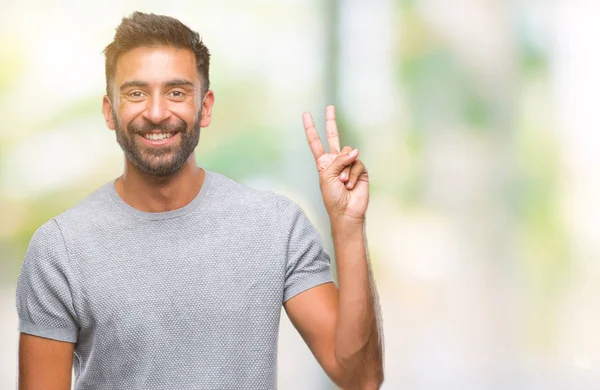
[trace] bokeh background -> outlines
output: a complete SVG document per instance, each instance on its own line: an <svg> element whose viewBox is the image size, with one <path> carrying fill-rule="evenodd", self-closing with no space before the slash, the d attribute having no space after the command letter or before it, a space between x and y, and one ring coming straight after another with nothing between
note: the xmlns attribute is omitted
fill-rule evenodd
<svg viewBox="0 0 600 390"><path fill-rule="evenodd" d="M122 172L122 155L112 132L106 129L100 110L104 87L103 51L121 18L136 10L173 15L199 32L212 53L211 81L216 98L212 125L203 131L197 152L198 164L253 187L276 190L301 204L333 253L327 217L321 202L316 171L302 130L301 113L311 110L323 135L325 105L337 104L342 143L358 147L372 179L367 231L371 258L382 305L386 345L386 389L600 389L600 137L598 95L600 88L600 2L593 0L259 0L129 1L77 2L73 0L0 0L0 389L11 389L16 384L18 332L14 298L15 286L24 252L35 229ZM283 313L280 332L279 383L280 389L334 389Z"/></svg>

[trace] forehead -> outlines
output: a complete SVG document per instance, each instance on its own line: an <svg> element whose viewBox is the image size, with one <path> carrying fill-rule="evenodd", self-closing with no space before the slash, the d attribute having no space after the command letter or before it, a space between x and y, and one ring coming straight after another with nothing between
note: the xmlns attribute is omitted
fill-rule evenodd
<svg viewBox="0 0 600 390"><path fill-rule="evenodd" d="M160 83L175 78L184 78L189 80L196 84L200 84L199 76L197 71L195 55L191 50L175 48L167 46L159 46L155 47L140 47L132 49L120 55L116 63L115 76L115 81L117 86L124 82L135 80L143 81L149 83Z"/></svg>

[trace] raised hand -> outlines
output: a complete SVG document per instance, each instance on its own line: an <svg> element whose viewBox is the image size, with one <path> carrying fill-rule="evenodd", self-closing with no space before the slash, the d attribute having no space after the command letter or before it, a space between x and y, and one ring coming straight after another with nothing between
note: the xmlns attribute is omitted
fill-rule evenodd
<svg viewBox="0 0 600 390"><path fill-rule="evenodd" d="M341 218L350 222L363 222L369 199L369 183L368 174L365 166L358 158L358 149L353 149L349 145L340 150L340 144L335 115L335 107L331 105L326 107L326 134L330 153L326 153L315 126L311 114L306 111L303 115L303 122L307 139L315 160L320 179L320 187L326 209L331 219Z"/></svg>

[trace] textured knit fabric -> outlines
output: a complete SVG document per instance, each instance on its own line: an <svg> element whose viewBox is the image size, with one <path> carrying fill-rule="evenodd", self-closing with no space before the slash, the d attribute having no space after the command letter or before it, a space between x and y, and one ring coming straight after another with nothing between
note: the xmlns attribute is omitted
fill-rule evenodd
<svg viewBox="0 0 600 390"><path fill-rule="evenodd" d="M332 280L328 255L323 249L320 236L297 204L271 191L255 190L206 169L205 183L193 201L181 209L158 213L148 213L132 208L118 196L113 180L90 195L77 205L42 225L32 236L19 277L16 296L20 332L75 343L75 389L275 389L278 330L282 303L305 290Z"/></svg>

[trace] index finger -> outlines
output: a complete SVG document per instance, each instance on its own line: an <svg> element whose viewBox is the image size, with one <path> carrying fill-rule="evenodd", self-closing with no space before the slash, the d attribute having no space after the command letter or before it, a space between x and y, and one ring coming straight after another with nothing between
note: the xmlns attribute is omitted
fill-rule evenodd
<svg viewBox="0 0 600 390"><path fill-rule="evenodd" d="M322 144L314 123L313 119L310 113L305 112L302 117L306 135L307 139L315 160L318 160L325 152L324 148Z"/></svg>

